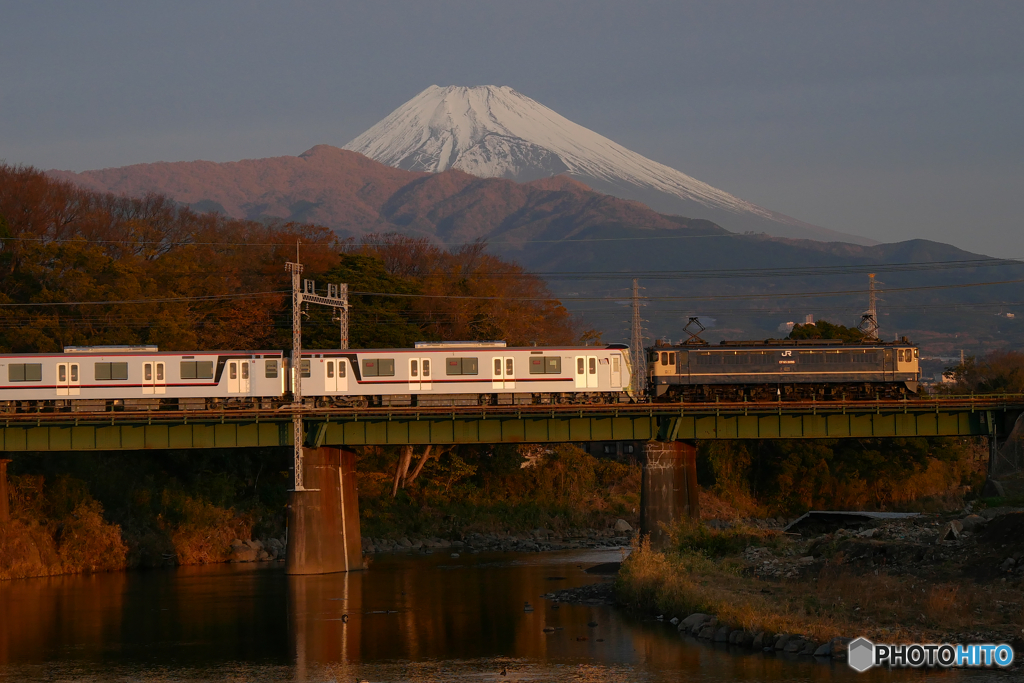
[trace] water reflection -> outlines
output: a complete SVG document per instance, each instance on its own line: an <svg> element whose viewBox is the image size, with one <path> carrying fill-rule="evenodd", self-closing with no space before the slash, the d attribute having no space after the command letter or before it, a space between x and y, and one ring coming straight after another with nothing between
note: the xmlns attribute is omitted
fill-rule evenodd
<svg viewBox="0 0 1024 683"><path fill-rule="evenodd" d="M602 579L584 574L582 567L619 558L614 551L532 555L379 557L368 572L322 576L287 577L280 566L228 565L160 571L0 582L0 680L106 680L429 681L678 681L846 681L919 680L924 672L876 672L860 677L846 667L733 651L684 640L665 624L632 621L605 606L562 605L558 610L538 596L555 589ZM937 676L948 681L1009 678L991 674L972 676L955 673Z"/></svg>

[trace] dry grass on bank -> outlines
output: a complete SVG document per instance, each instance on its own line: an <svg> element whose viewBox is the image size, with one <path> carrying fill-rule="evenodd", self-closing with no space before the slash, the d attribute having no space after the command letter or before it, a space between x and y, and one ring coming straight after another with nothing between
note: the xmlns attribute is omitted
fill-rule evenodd
<svg viewBox="0 0 1024 683"><path fill-rule="evenodd" d="M1021 632L1024 621L1019 588L1000 583L984 585L972 582L933 582L916 576L860 573L833 560L816 573L795 579L765 581L749 575L742 560L735 553L715 558L696 548L670 554L655 552L646 541L635 546L632 553L622 566L616 587L620 600L633 609L683 618L697 611L717 616L720 623L753 632L802 634L822 643L836 636L856 637L861 635L898 642L934 641L950 634L1003 633L1011 637ZM717 540L719 547L727 547L729 540Z"/></svg>

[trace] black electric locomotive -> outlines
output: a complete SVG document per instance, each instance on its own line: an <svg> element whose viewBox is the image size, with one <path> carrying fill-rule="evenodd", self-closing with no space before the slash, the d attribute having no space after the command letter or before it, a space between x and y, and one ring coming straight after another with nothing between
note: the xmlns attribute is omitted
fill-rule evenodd
<svg viewBox="0 0 1024 683"><path fill-rule="evenodd" d="M860 400L882 398L900 398L917 394L919 377L919 350L904 338L898 342L872 342L846 343L837 339L741 341L724 341L715 347L702 341L673 345L660 342L648 349L648 374L650 395L656 401Z"/></svg>

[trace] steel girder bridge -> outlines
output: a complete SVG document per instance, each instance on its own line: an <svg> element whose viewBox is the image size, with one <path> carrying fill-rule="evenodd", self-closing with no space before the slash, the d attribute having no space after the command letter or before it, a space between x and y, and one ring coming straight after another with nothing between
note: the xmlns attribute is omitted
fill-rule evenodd
<svg viewBox="0 0 1024 683"><path fill-rule="evenodd" d="M874 401L648 404L579 406L486 406L439 408L399 407L347 409L310 409L177 411L11 413L0 416L0 452L271 447L293 446L292 417L297 412L302 416L306 447L378 445L534 443L605 441L691 441L717 439L817 439L944 436L1003 436L1024 408L1024 394Z"/></svg>

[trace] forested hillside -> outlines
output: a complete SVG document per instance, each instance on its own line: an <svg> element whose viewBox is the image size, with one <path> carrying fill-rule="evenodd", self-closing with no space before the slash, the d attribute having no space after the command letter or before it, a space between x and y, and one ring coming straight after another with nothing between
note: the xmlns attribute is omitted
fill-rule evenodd
<svg viewBox="0 0 1024 683"><path fill-rule="evenodd" d="M471 244L448 252L423 240L391 235L372 235L356 244L321 226L295 223L268 224L193 211L157 194L131 199L87 191L28 168L0 166L0 350L23 352L56 351L67 345L118 344L155 344L164 349L290 348L290 279L283 264L294 259L298 242L305 278L315 279L322 291L327 283L347 282L352 293L352 346L408 345L419 339L504 339L511 344L572 343L584 334L539 279ZM306 347L337 347L338 332L327 311L313 309L303 330ZM479 276L497 271L513 274L502 278Z"/></svg>

